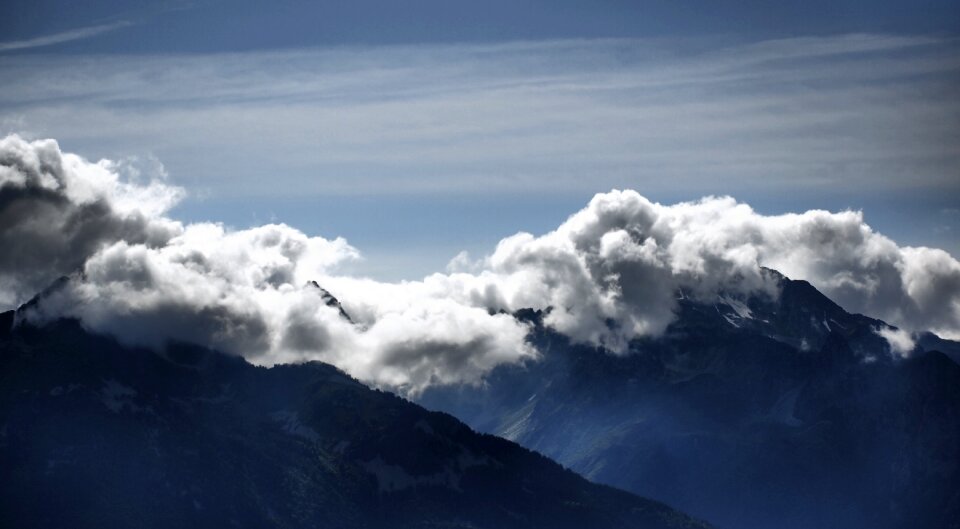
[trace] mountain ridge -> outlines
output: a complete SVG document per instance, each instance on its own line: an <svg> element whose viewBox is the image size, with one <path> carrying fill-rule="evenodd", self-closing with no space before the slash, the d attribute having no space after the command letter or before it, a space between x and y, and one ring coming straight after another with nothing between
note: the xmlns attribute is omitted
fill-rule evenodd
<svg viewBox="0 0 960 529"><path fill-rule="evenodd" d="M709 527L664 505L587 481L543 456L496 437L476 433L448 414L427 411L392 394L370 389L331 366L317 362L261 368L235 357L187 344L172 344L162 356L146 349L124 346L112 338L88 333L75 320L59 320L39 327L22 322L13 329L14 314L7 312L0 319L11 324L0 338L0 466L5 477L0 487L0 525L44 527L138 526L143 527L389 527Z"/></svg>
<svg viewBox="0 0 960 529"><path fill-rule="evenodd" d="M780 296L722 294L715 300L679 299L676 320L662 336L634 339L627 354L613 354L593 346L574 343L543 325L542 313L526 309L515 314L535 327L530 338L543 355L538 362L496 368L481 387L434 387L417 399L427 408L448 411L478 430L498 434L548 455L589 478L667 502L725 528L872 527L955 527L960 511L960 498L949 491L960 490L960 366L942 352L927 350L919 338L911 351L896 351L880 332L897 330L883 321L847 312L808 283L780 277ZM927 338L927 346L953 343Z"/></svg>

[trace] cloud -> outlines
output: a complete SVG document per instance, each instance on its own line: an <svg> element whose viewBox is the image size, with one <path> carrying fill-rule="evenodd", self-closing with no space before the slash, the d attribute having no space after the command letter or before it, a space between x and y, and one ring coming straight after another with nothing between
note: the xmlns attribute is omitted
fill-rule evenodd
<svg viewBox="0 0 960 529"><path fill-rule="evenodd" d="M529 328L509 314L524 307L545 310L544 323L573 339L623 353L631 338L660 335L673 320L677 293L707 301L729 292L779 294L762 266L811 282L846 308L883 318L904 331L879 331L901 355L909 349L909 331L930 329L949 338L960 334L960 263L945 252L929 248L901 247L865 224L860 212L809 211L799 214L765 216L727 196L663 206L629 190L599 194L554 230L539 236L523 232L501 240L492 253L476 261L463 254L454 258L447 272L393 284L348 274L361 254L344 239L311 236L282 223L237 230L211 223L182 224L165 216L182 191L159 181L142 183L120 176L122 165L108 161L92 162L60 151L55 141L0 140L0 213L3 242L18 249L3 256L0 289L5 300L19 301L62 273L71 277L46 293L23 317L36 322L69 315L93 330L113 334L123 341L160 348L171 340L194 342L241 355L261 365L322 359L364 380L415 394L432 384L479 383L493 367L536 359L538 353L525 341ZM342 303L347 317L314 280Z"/></svg>
<svg viewBox="0 0 960 529"><path fill-rule="evenodd" d="M677 288L695 297L711 299L723 291L762 291L776 296L775 288L759 270L763 265L792 277L809 281L849 311L865 313L911 330L927 329L954 338L960 330L960 262L938 249L903 247L865 225L861 212L847 211L835 213L814 210L799 214L765 216L729 197L714 197L672 205L654 204L632 190L600 194L556 230L538 238L525 233L503 240L488 259L486 271L477 275L455 274L442 281L460 280L472 290L474 303L489 303L511 311L522 307L553 308L546 321L578 340L600 344L617 351L633 336L660 333L671 320Z"/></svg>
<svg viewBox="0 0 960 529"><path fill-rule="evenodd" d="M286 225L269 225L231 232L215 224L192 224L159 249L119 242L98 252L85 263L83 273L50 294L26 317L40 321L59 316L74 316L94 330L110 333L125 342L161 348L171 340L196 343L243 355L250 361L262 364L319 360L332 363L362 379L413 393L431 384L476 382L497 364L519 362L535 355L525 343L526 327L507 315L491 315L485 310L442 299L396 296L351 314L358 325L343 317L338 308L329 305L321 290L308 283L315 278L327 284L329 270L358 255L343 239L330 240L306 235ZM372 296L387 296L404 286L371 283Z"/></svg>
<svg viewBox="0 0 960 529"><path fill-rule="evenodd" d="M0 245L4 250L0 255L0 306L16 305L43 288L58 276L76 271L104 245L121 240L154 247L163 245L181 229L179 223L161 216L182 196L182 190L155 179L143 185L122 179L118 173L118 165L107 160L91 163L75 155L61 153L56 142L51 140L27 142L16 135L0 139Z"/></svg>
<svg viewBox="0 0 960 529"><path fill-rule="evenodd" d="M91 162L61 151L54 140L27 142L13 135L0 142L0 217L3 221L0 242L16 251L2 254L0 293L5 305L16 305L64 273L71 278L48 292L23 317L37 322L65 316L77 318L88 328L114 335L122 341L162 349L170 340L197 343L242 355L260 364L317 360L333 363L363 379L414 393L429 384L476 382L497 364L534 358L535 353L525 342L526 326L506 315L436 297L420 296L417 287L357 281L356 285L373 303L352 313L358 325L345 318L310 281L318 280L326 284L335 268L360 256L343 238L312 237L281 223L234 231L213 223L180 224L164 216L182 192L159 181L142 184L122 179L119 164L107 161Z"/></svg>
<svg viewBox="0 0 960 529"><path fill-rule="evenodd" d="M957 40L882 35L841 35L743 43L720 40L567 40L496 44L347 47L211 55L7 57L0 66L5 88L0 93L0 120L22 116L25 128L101 154L157 152L185 186L210 188L217 196L315 196L399 193L561 193L580 196L614 188L641 188L648 194L696 196L713 193L854 192L865 189L899 191L907 184L914 192L958 192L959 100L955 97L960 58Z"/></svg>
<svg viewBox="0 0 960 529"><path fill-rule="evenodd" d="M510 311L527 307L550 310L546 323L577 340L619 351L635 336L660 334L673 319L678 288L690 296L710 300L723 292L764 292L775 297L777 288L761 272L761 267L770 267L794 278L808 280L848 310L872 315L911 330L929 329L946 336L956 336L960 326L960 263L945 252L936 249L903 247L865 225L861 212L845 211L835 213L814 210L799 214L766 216L729 197L709 197L698 201L664 205L652 202L633 191L615 191L598 196L554 231L539 237L523 233L504 239L482 265L482 271L429 276L424 284L464 303ZM477 269L464 255L453 261L453 268Z"/></svg>
<svg viewBox="0 0 960 529"><path fill-rule="evenodd" d="M910 333L903 330L887 327L881 327L876 330L877 334L884 338L888 343L892 352L904 358L908 357L913 351L916 344Z"/></svg>
<svg viewBox="0 0 960 529"><path fill-rule="evenodd" d="M119 21L113 23L97 25L82 28L78 28L58 33L27 39L15 41L0 42L0 52L27 49L48 46L93 37L108 32L132 25L130 21Z"/></svg>

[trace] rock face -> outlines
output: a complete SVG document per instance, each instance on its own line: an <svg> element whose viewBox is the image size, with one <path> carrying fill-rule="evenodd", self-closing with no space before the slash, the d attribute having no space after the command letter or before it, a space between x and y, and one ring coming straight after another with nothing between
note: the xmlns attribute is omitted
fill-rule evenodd
<svg viewBox="0 0 960 529"><path fill-rule="evenodd" d="M516 316L535 323L534 341L544 358L528 365L497 368L484 387L433 388L418 400L428 408L450 412L478 430L500 435L551 457L589 478L665 502L726 528L947 528L960 526L960 365L930 346L957 352L957 344L922 334L913 349L895 351L878 332L895 330L879 320L847 313L805 282L781 278L779 298L722 296L710 302L681 299L678 318L663 337L634 341L629 354L620 356L571 342L541 325L539 312L522 311Z"/></svg>
<svg viewBox="0 0 960 529"><path fill-rule="evenodd" d="M307 286L318 290L321 298L327 306L337 309L339 311L339 315L347 321L353 323L352 319L342 306L339 300L328 291L322 287L315 281L308 281Z"/></svg>
<svg viewBox="0 0 960 529"><path fill-rule="evenodd" d="M15 315L5 312L0 321L0 527L237 527L422 528L431 527L516 528L600 527L673 528L706 526L662 504L590 482L540 455L499 438L476 433L449 415L428 411L388 393L372 390L328 365L317 363L259 368L238 358L187 345L171 346L163 356L85 332L76 322L60 321L41 328L12 325Z"/></svg>

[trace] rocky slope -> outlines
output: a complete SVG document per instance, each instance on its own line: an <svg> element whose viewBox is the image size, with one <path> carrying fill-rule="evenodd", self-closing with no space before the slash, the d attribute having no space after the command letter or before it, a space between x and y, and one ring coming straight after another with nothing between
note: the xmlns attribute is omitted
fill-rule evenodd
<svg viewBox="0 0 960 529"><path fill-rule="evenodd" d="M1 527L186 527L475 528L586 527L687 528L707 526L662 504L590 482L540 455L499 438L476 433L449 415L428 411L388 393L372 390L328 365L316 363L260 368L233 357L187 345L171 346L163 356L85 332L75 321L61 321L40 328L23 325L12 328L14 313L0 315L0 507Z"/></svg>
<svg viewBox="0 0 960 529"><path fill-rule="evenodd" d="M497 368L484 387L433 388L419 398L426 407L450 412L478 430L503 436L551 457L591 479L657 499L726 528L960 528L960 365L932 348L955 350L957 344L924 334L911 350L895 351L880 333L897 331L878 320L847 313L807 283L781 277L779 297L723 295L712 301L680 299L678 318L663 337L634 341L629 354L618 356L592 347L574 344L540 324L541 314L525 310L516 315L535 323L533 341L543 354L542 360L527 365Z"/></svg>

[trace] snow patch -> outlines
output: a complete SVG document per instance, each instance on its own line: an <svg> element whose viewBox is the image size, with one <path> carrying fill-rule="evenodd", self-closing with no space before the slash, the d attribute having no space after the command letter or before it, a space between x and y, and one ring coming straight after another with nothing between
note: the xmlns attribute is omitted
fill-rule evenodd
<svg viewBox="0 0 960 529"><path fill-rule="evenodd" d="M298 415L295 411L285 410L281 410L270 414L270 418L279 423L281 427L286 433L312 441L316 441L320 439L319 434L314 430L301 422Z"/></svg>
<svg viewBox="0 0 960 529"><path fill-rule="evenodd" d="M222 404L231 400L230 384L221 384L220 389L220 393L214 397L198 397L191 400L208 404Z"/></svg>
<svg viewBox="0 0 960 529"><path fill-rule="evenodd" d="M500 427L496 433L499 436L511 441L517 442L529 429L530 423L530 419L536 406L537 402L534 398L537 394L534 394L523 407L505 417Z"/></svg>
<svg viewBox="0 0 960 529"><path fill-rule="evenodd" d="M429 435L436 435L433 429L426 420L421 419L414 424L414 429L419 430Z"/></svg>
<svg viewBox="0 0 960 529"><path fill-rule="evenodd" d="M777 401L771 409L769 415L771 419L777 422L788 426L795 427L802 425L802 422L795 417L794 412L800 392L799 387L785 392Z"/></svg>
<svg viewBox="0 0 960 529"><path fill-rule="evenodd" d="M362 463L363 469L377 478L379 492L386 493L404 490L422 485L437 486L443 486L460 491L459 483L460 477L451 467L446 467L443 471L433 474L417 476L411 475L402 466L386 463L378 456L372 460Z"/></svg>
<svg viewBox="0 0 960 529"><path fill-rule="evenodd" d="M135 412L141 411L143 409L134 403L133 398L137 395L137 391L130 387L124 385L113 379L104 380L104 386L100 392L101 401L112 413L119 413L125 409Z"/></svg>
<svg viewBox="0 0 960 529"><path fill-rule="evenodd" d="M735 299L725 295L720 296L720 301L731 308L741 319L753 319L752 312L746 304L741 301Z"/></svg>
<svg viewBox="0 0 960 529"><path fill-rule="evenodd" d="M62 386L57 386L51 389L49 394L53 397L57 397L69 394L78 389L82 388L82 384L70 384L65 388Z"/></svg>
<svg viewBox="0 0 960 529"><path fill-rule="evenodd" d="M387 463L378 455L373 459L360 464L369 473L374 475L378 484L379 493L390 493L420 486L437 486L446 487L461 493L460 480L464 471L472 467L490 465L491 459L487 456L476 457L469 450L461 449L461 453L451 463L446 465L443 470L432 474L414 475L399 465Z"/></svg>
<svg viewBox="0 0 960 529"><path fill-rule="evenodd" d="M723 317L728 323L737 328L740 328L740 325L737 323L730 317L728 315L722 314Z"/></svg>

